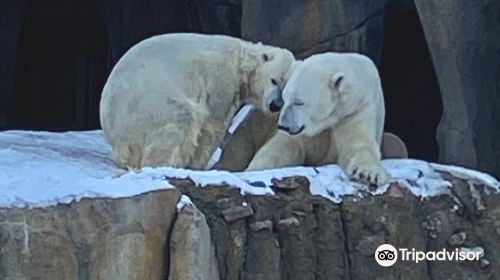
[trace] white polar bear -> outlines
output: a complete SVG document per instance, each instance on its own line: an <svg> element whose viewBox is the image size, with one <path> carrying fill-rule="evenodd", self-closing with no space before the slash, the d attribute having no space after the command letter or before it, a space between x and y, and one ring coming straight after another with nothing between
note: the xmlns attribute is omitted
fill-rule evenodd
<svg viewBox="0 0 500 280"><path fill-rule="evenodd" d="M383 184L389 179L389 175L381 165L380 161L381 157L380 149L384 123L385 111L383 95L379 76L376 67L370 59L363 55L351 53L325 53L312 56L306 59L295 68L283 91L284 106L279 114L278 126L283 130L276 133L257 153L246 170L256 170L303 164L309 162L319 163L324 162L337 162L347 175L353 179L374 184Z"/></svg>
<svg viewBox="0 0 500 280"><path fill-rule="evenodd" d="M216 35L186 34L179 33L156 36L145 40L134 46L121 58L112 71L103 91L100 106L100 120L105 135L113 149L113 157L117 165L122 168L140 168L144 166L171 166L204 169L210 156L222 139L236 110L245 102L255 103L266 109L278 94L277 82L283 79L295 59L292 53L285 49L257 44L226 36Z"/></svg>

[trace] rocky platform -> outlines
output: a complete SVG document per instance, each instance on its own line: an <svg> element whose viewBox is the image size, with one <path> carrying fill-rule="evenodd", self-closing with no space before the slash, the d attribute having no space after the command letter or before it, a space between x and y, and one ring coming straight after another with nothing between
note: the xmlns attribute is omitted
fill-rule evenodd
<svg viewBox="0 0 500 280"><path fill-rule="evenodd" d="M336 165L313 168L300 167L245 173L232 173L220 171L194 171L168 168L144 169L138 173L116 174L109 159L109 149L100 132L54 133L8 132L0 134L0 273L0 279L177 279L400 279L499 279L500 268L500 183L489 175L466 169L411 160L392 160L382 162L394 179L391 184L375 190L349 181ZM476 261L411 262L399 261L391 267L380 267L374 259L375 248L384 243L421 251L457 250L480 252L480 259Z"/></svg>
<svg viewBox="0 0 500 280"><path fill-rule="evenodd" d="M401 186L393 183L384 194L372 195L368 192L344 197L339 204L309 192L309 180L303 177L290 177L275 182L275 195L242 195L239 189L213 185L200 188L190 179L169 179L176 189L158 190L127 198L85 198L77 202L41 208L0 208L0 279L302 279L496 279L500 272L500 195L484 185L444 174L453 185L449 194L420 199ZM375 248L384 243L425 251L462 248L485 251L480 261L430 262L399 262L389 268L379 267L374 258ZM180 202L182 193L191 198L191 202Z"/></svg>

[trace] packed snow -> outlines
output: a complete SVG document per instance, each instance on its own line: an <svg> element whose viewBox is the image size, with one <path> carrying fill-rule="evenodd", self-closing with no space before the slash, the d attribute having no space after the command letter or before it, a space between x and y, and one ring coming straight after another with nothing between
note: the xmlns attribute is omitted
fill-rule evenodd
<svg viewBox="0 0 500 280"><path fill-rule="evenodd" d="M42 207L75 201L85 197L126 197L158 189L174 188L168 182L167 178L189 178L200 186L225 183L230 186L240 188L242 194L273 195L271 179L291 176L306 176L311 182L311 193L323 196L336 202L340 201L343 196L359 193L360 189L367 190L367 186L351 182L335 164L319 167L296 167L259 171L234 173L223 171L197 171L167 167L157 168L144 168L140 171L123 172L115 168L110 156L111 150L101 131L55 133L45 132L8 131L0 133L0 207ZM482 173L457 167L438 165L416 160L384 160L383 164L391 175L401 186L405 187L415 195L422 198L448 193L451 183L442 178L437 171L446 171L458 176L468 177L490 186L498 191L500 186L497 180L492 177ZM386 186L377 190L374 194L382 193L388 188ZM179 206L189 203L187 196Z"/></svg>
<svg viewBox="0 0 500 280"><path fill-rule="evenodd" d="M254 106L250 104L245 104L241 109L240 108L231 121L230 125L227 131L227 133L232 135L236 130L243 122L248 117L250 113L254 108ZM206 169L211 169L214 165L220 161L222 155L223 147L217 147L216 149L209 160L207 164ZM224 142L223 145L225 144Z"/></svg>
<svg viewBox="0 0 500 280"><path fill-rule="evenodd" d="M189 205L193 205L193 202L192 202L190 197L186 195L182 194L180 199L178 203L177 204L177 212L179 212L185 207L183 206Z"/></svg>
<svg viewBox="0 0 500 280"><path fill-rule="evenodd" d="M254 109L254 106L250 104L246 104L239 110L233 118L230 125L228 129L228 134L233 134L243 121L248 117L250 112Z"/></svg>
<svg viewBox="0 0 500 280"><path fill-rule="evenodd" d="M437 171L446 172L458 178L472 180L474 181L474 183L490 186L494 187L496 189L500 189L500 182L488 174L472 170L457 166L446 165L431 163L431 167Z"/></svg>

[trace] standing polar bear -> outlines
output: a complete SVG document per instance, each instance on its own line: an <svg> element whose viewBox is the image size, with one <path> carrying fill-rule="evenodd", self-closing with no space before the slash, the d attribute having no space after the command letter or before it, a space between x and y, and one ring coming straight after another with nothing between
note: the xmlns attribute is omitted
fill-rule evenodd
<svg viewBox="0 0 500 280"><path fill-rule="evenodd" d="M390 177L380 163L381 155L380 150L384 124L385 111L383 95L379 76L376 67L370 59L363 55L351 53L325 53L311 56L294 68L282 94L284 105L280 113L278 123L279 131L260 149L252 160L247 170L256 170L286 166L301 165L308 161L319 162L337 162L347 175L353 179L374 184L384 184Z"/></svg>
<svg viewBox="0 0 500 280"><path fill-rule="evenodd" d="M171 166L204 169L212 153L221 141L236 110L245 102L254 103L266 110L278 95L277 82L283 79L295 59L292 53L285 49L257 44L226 36L218 35L184 34L179 33L156 36L145 40L134 46L121 58L112 71L103 91L100 106L100 120L105 135L113 148L113 157L117 165L122 168L140 168L144 166Z"/></svg>

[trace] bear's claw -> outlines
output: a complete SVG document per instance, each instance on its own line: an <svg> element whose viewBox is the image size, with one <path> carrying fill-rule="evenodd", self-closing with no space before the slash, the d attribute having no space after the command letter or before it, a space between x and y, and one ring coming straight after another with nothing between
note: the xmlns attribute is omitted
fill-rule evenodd
<svg viewBox="0 0 500 280"><path fill-rule="evenodd" d="M380 186L384 184L389 180L390 176L384 168L379 164L359 163L361 164L356 164L348 168L348 172L346 172L352 180L357 181L362 183L366 183Z"/></svg>

